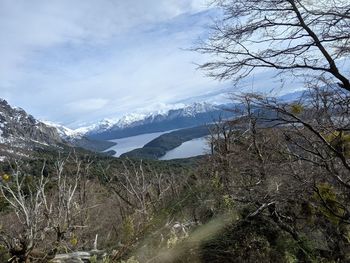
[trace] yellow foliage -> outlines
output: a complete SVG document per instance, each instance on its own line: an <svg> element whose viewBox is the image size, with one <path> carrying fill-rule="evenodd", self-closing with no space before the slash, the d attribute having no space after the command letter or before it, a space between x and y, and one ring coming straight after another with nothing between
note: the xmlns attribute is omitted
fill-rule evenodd
<svg viewBox="0 0 350 263"><path fill-rule="evenodd" d="M324 135L325 140L328 142L339 151L346 155L346 156L350 156L350 134L348 133L336 131L334 131Z"/></svg>
<svg viewBox="0 0 350 263"><path fill-rule="evenodd" d="M179 240L179 238L176 234L175 231L171 231L171 233L169 239L167 241L167 248L171 248L175 247Z"/></svg>
<svg viewBox="0 0 350 263"><path fill-rule="evenodd" d="M10 181L11 177L11 176L7 174L3 174L2 176L2 180L5 182L6 182Z"/></svg>
<svg viewBox="0 0 350 263"><path fill-rule="evenodd" d="M296 115L297 115L303 112L304 108L301 104L295 104L291 105L291 112Z"/></svg>
<svg viewBox="0 0 350 263"><path fill-rule="evenodd" d="M131 216L129 216L123 221L122 230L122 236L124 241L126 241L131 240L135 233L135 230L133 220Z"/></svg>
<svg viewBox="0 0 350 263"><path fill-rule="evenodd" d="M339 215L343 215L344 211L344 209L338 204L338 200L339 198L334 190L332 186L326 183L322 183L317 186L318 188L319 194L317 193L314 194L314 199L320 201L322 204L324 201L327 206L328 207L321 205L319 209L322 213L322 214L328 218L328 220L334 224L338 224L339 222L339 218L332 213L327 207Z"/></svg>
<svg viewBox="0 0 350 263"><path fill-rule="evenodd" d="M70 242L72 246L76 246L78 243L78 239L74 236L73 236L70 241Z"/></svg>
<svg viewBox="0 0 350 263"><path fill-rule="evenodd" d="M223 184L221 183L220 176L218 171L216 171L214 176L211 180L211 183L212 187L219 190L223 188Z"/></svg>
<svg viewBox="0 0 350 263"><path fill-rule="evenodd" d="M224 204L227 209L230 209L234 207L234 202L232 198L228 195L223 195L223 200Z"/></svg>

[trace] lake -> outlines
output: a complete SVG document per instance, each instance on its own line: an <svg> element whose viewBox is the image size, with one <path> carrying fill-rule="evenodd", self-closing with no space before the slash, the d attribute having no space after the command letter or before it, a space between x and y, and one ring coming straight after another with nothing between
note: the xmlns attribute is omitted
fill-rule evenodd
<svg viewBox="0 0 350 263"><path fill-rule="evenodd" d="M130 137L112 140L110 141L117 143L117 144L106 150L103 152L107 152L113 150L116 152L115 157L118 157L124 153L131 151L138 148L142 148L144 145L163 134L171 132L172 131L167 131L165 132L161 132L145 134Z"/></svg>
<svg viewBox="0 0 350 263"><path fill-rule="evenodd" d="M210 153L210 148L207 142L207 138L206 137L202 137L185 142L176 148L167 152L164 156L159 159L162 160L167 160L183 158L188 158Z"/></svg>

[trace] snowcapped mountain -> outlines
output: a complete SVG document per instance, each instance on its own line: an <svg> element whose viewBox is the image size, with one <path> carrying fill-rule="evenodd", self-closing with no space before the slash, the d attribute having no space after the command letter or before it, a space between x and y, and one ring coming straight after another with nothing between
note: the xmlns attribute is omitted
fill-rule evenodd
<svg viewBox="0 0 350 263"><path fill-rule="evenodd" d="M43 144L54 144L61 143L62 140L57 130L37 120L31 115L26 113L23 109L11 107L6 100L0 99L0 131L1 137L0 142L6 144L15 144L20 143L25 140Z"/></svg>
<svg viewBox="0 0 350 263"><path fill-rule="evenodd" d="M160 104L156 111L144 111L131 113L119 118L106 118L98 122L91 125L85 126L75 129L70 129L62 125L46 121L44 123L57 129L62 139L74 143L83 138L102 140L110 140L148 133L165 131L196 126L209 123L220 117L230 117L232 114L223 109L232 104L221 104L202 102L187 104L180 103L171 105L167 104ZM283 101L288 101L300 97L302 93L298 90L297 92L289 93L279 97Z"/></svg>
<svg viewBox="0 0 350 263"><path fill-rule="evenodd" d="M84 135L84 132L79 132L81 131L71 129L60 124L49 121L43 120L41 122L48 126L56 129L60 137L65 140L69 140L72 138L78 138Z"/></svg>
<svg viewBox="0 0 350 263"><path fill-rule="evenodd" d="M146 114L142 114L132 113L119 118L121 119L116 119L106 118L96 123L89 126L79 128L75 130L73 130L74 135L72 136L81 135L85 135L104 132L116 126L121 128L126 127L127 127L138 121L140 121L146 118L147 116Z"/></svg>
<svg viewBox="0 0 350 263"><path fill-rule="evenodd" d="M113 145L109 140L153 132L164 131L205 124L213 121L213 116L222 113L222 109L215 105L208 103L195 103L188 105L181 104L169 105L162 105L157 111L136 113L132 113L124 116L118 119L107 118L91 125L75 129L71 129L63 125L48 121L40 121L49 127L56 129L59 135L63 141L68 142L73 145L95 151L101 151Z"/></svg>
<svg viewBox="0 0 350 263"><path fill-rule="evenodd" d="M155 122L173 118L181 116L186 117L194 117L200 113L209 112L215 109L217 107L215 105L207 103L194 103L190 105L178 104L169 106L169 105L159 110L146 113L131 113L119 118L111 119L113 118L107 118L89 126L83 127L73 130L67 128L61 125L56 125L63 133L69 136L93 135L102 133L111 130L119 130L141 125L147 123Z"/></svg>
<svg viewBox="0 0 350 263"><path fill-rule="evenodd" d="M45 124L37 120L31 115L26 113L23 109L12 107L4 100L0 99L0 156L26 156L27 153L35 148L55 147L59 147L64 142L56 129Z"/></svg>
<svg viewBox="0 0 350 263"><path fill-rule="evenodd" d="M190 127L212 122L217 116L221 115L223 110L216 106L208 103L194 103L190 105L176 105L163 107L156 111L145 113L134 113L126 115L118 119L105 119L93 125L76 129L71 129L63 125L47 121L40 121L20 108L11 107L6 101L0 99L0 160L3 160L5 156L12 157L31 156L32 151L39 149L53 149L51 148L63 149L67 147L78 147L87 149L96 152L102 152L116 144L107 140L161 131L165 131Z"/></svg>
<svg viewBox="0 0 350 263"><path fill-rule="evenodd" d="M124 138L148 133L163 132L208 124L220 118L224 119L233 117L232 113L225 110L233 104L220 105L203 102L190 104L160 105L156 111L142 112L129 114L117 119L104 119L96 124L76 129L71 129L59 124L48 121L39 121L29 114L20 108L11 107L5 100L0 99L0 160L2 160L5 152L20 155L24 155L34 148L74 146L83 148L97 152L101 152L116 144L108 140ZM301 96L301 91L297 91L280 97L281 101L291 101Z"/></svg>
<svg viewBox="0 0 350 263"><path fill-rule="evenodd" d="M119 119L111 120L113 119L107 119L89 127L77 129L80 131L85 131L85 136L92 139L105 140L109 140L128 137L142 134L166 131L211 123L221 115L227 115L228 113L223 110L220 106L207 103L195 103L188 105L175 105L173 108L163 109L154 112L137 114L135 113L127 115Z"/></svg>
<svg viewBox="0 0 350 263"><path fill-rule="evenodd" d="M61 150L76 147L84 148L91 151L100 152L114 145L114 142L92 140L86 137L79 131L73 130L61 125L46 121L38 121L31 115L22 110L24 109L12 107L4 100L0 99L0 162L10 157L19 158L32 156L32 151L43 150L59 149Z"/></svg>
<svg viewBox="0 0 350 263"><path fill-rule="evenodd" d="M171 130L191 127L210 123L220 118L228 118L232 117L232 113L225 110L228 106L232 106L232 103L224 104L220 104L203 102L188 104L160 105L159 109L155 111L128 114L118 119L105 119L97 123L90 126L84 127L74 130L75 134L84 135L91 139L104 140L110 140L128 137L142 134L167 131ZM297 91L278 97L278 98L286 102L296 99L301 96L302 91Z"/></svg>
<svg viewBox="0 0 350 263"><path fill-rule="evenodd" d="M89 131L87 128L83 128L74 130L66 127L60 124L48 121L42 121L48 126L56 129L59 135L63 141L70 144L71 146L83 148L94 152L101 152L109 148L114 145L115 145L115 143L106 141L95 140L88 137L84 135Z"/></svg>

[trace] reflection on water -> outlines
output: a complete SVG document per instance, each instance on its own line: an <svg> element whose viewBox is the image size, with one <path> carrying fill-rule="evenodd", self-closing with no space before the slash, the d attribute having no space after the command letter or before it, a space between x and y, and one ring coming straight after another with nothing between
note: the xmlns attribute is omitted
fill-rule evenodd
<svg viewBox="0 0 350 263"><path fill-rule="evenodd" d="M168 152L164 156L159 159L162 160L168 160L182 158L187 158L205 154L207 154L210 152L210 148L207 141L206 137L195 139L183 143L178 147Z"/></svg>
<svg viewBox="0 0 350 263"><path fill-rule="evenodd" d="M163 134L171 132L172 131L168 131L164 132L161 132L146 134L139 135L120 139L110 140L113 142L118 143L105 151L106 152L113 150L116 152L115 157L118 157L124 153L131 151L138 148L142 148L147 143Z"/></svg>

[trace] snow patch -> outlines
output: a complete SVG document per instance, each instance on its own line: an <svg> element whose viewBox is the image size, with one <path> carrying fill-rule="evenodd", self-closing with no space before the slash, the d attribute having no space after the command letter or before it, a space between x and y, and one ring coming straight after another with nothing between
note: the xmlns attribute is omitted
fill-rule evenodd
<svg viewBox="0 0 350 263"><path fill-rule="evenodd" d="M74 130L75 134L85 135L91 133L101 133L112 128L120 129L128 127L138 122L148 119L155 119L156 117L169 115L171 111L182 110L181 115L186 116L195 116L196 114L206 112L215 109L216 105L204 102L199 103L195 103L187 105L180 103L171 105L167 104L157 104L156 111L154 105L149 108L142 109L130 114L125 115L120 118L106 118L95 124L89 126L85 126L78 128Z"/></svg>
<svg viewBox="0 0 350 263"><path fill-rule="evenodd" d="M82 131L76 130L71 129L60 124L49 121L43 120L41 120L41 122L50 127L56 128L61 138L66 139L77 138L83 136L84 133Z"/></svg>

